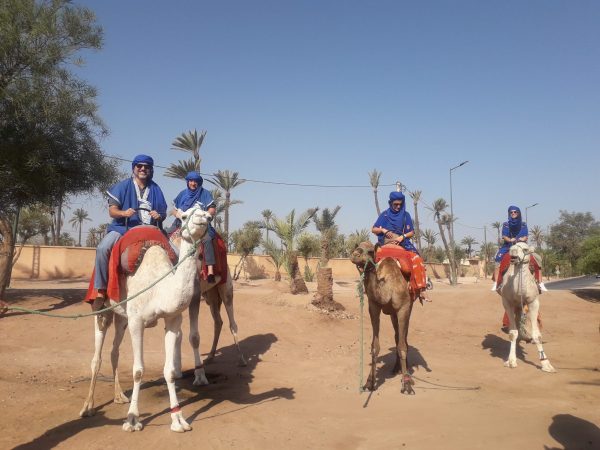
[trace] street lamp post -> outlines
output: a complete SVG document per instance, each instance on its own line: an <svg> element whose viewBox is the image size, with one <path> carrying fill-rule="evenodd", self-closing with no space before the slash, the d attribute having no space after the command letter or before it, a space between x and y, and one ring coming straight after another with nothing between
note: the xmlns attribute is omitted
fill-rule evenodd
<svg viewBox="0 0 600 450"><path fill-rule="evenodd" d="M531 205L530 205L525 208L526 212L526 223L528 223L527 215L528 209L538 205L540 203L535 203Z"/></svg>
<svg viewBox="0 0 600 450"><path fill-rule="evenodd" d="M451 168L449 171L450 177L450 200L451 218L452 222L451 223L451 240L453 246L454 244L454 230L453 223L454 225L453 205L452 184L452 171L464 165L470 161L463 161L463 162L456 166Z"/></svg>

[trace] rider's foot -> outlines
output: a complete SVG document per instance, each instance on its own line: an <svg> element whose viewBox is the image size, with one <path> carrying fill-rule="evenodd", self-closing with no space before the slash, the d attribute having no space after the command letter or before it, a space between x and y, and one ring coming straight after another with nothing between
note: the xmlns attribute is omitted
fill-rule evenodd
<svg viewBox="0 0 600 450"><path fill-rule="evenodd" d="M494 282L492 287L491 290L491 291L495 291L497 290L497 286L496 282Z"/></svg>
<svg viewBox="0 0 600 450"><path fill-rule="evenodd" d="M548 290L545 286L543 282L539 282L538 285L539 291L540 293L544 292L548 292Z"/></svg>

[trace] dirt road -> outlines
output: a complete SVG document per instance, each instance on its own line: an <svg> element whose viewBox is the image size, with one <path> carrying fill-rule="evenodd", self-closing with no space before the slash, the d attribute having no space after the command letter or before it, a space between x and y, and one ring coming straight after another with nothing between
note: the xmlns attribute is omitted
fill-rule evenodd
<svg viewBox="0 0 600 450"><path fill-rule="evenodd" d="M88 389L93 343L92 319L67 320L12 313L0 319L0 416L3 427L0 448L36 449L53 448L76 449L166 448L407 449L600 449L600 374L599 295L578 296L567 291L554 291L541 296L545 349L558 373L542 373L534 345L521 343L518 369L503 368L510 344L500 329L502 310L500 298L489 290L491 282L463 283L454 288L438 282L430 295L434 303L415 306L411 323L409 362L414 368L416 396L402 396L400 378L391 374L394 361L392 328L388 320L382 321L382 350L379 362L378 391L359 394L360 312L354 279L336 283L335 300L345 306L346 313L332 318L309 307L312 295L291 296L282 285L266 279L235 284L235 305L242 347L250 364L240 368L227 326L223 329L220 354L207 368L210 386L192 387L192 353L184 338L184 378L177 383L184 415L193 426L193 431L179 435L169 430L168 393L161 375L164 355L162 326L147 330L145 338L145 382L139 398L144 430L130 434L121 430L128 406L113 404L110 362L110 331L96 393L97 415L83 419L78 416ZM6 298L13 305L70 314L89 310L80 302L85 284L72 282L34 283L17 282ZM120 372L124 389L131 389L131 347L128 334L122 346ZM208 351L212 337L212 323L206 304L201 306L202 351ZM366 379L371 328L365 315L363 372Z"/></svg>

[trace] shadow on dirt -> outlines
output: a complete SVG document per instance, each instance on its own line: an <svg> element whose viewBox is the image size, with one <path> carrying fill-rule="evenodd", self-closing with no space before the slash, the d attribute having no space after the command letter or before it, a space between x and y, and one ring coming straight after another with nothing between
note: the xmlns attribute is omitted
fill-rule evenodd
<svg viewBox="0 0 600 450"><path fill-rule="evenodd" d="M11 306L20 306L19 303L33 298L50 302L57 299L57 303L51 303L48 307L42 308L29 307L44 312L57 311L82 301L86 293L86 289L7 289L5 293L4 300ZM10 311L1 317L8 317L24 315L29 313L19 311L13 312Z"/></svg>
<svg viewBox="0 0 600 450"><path fill-rule="evenodd" d="M490 356L501 359L503 361L508 359L510 348L510 341L493 334L487 334L481 344L482 345L482 349L490 351ZM524 363L538 368L538 366L534 363L525 359L527 353L523 348L521 341L517 342L516 352L517 358Z"/></svg>
<svg viewBox="0 0 600 450"><path fill-rule="evenodd" d="M383 363L376 371L376 383L375 388L377 389L383 385L386 381L398 376L398 372L394 371L396 363L396 347L391 347L386 355L380 356L378 358L378 363ZM408 346L407 363L409 367L409 372L412 374L419 372L419 368L423 368L427 373L432 371L424 357L416 347ZM370 355L365 355L365 367L364 369L366 374L370 373L370 362L371 360Z"/></svg>
<svg viewBox="0 0 600 450"><path fill-rule="evenodd" d="M600 289L578 289L572 290L570 292L580 298L587 301L594 303L600 303Z"/></svg>
<svg viewBox="0 0 600 450"><path fill-rule="evenodd" d="M239 342L247 360L247 367L237 367L238 354L237 348L233 345L222 348L213 361L206 366L207 377L211 384L199 387L193 386L193 369L186 370L182 379L177 381L178 395L186 420L190 423L196 420L205 420L222 415L229 414L263 403L282 399L293 400L295 395L294 389L290 387L279 387L260 393L251 393L251 384L254 377L253 372L262 360L261 356L267 353L272 345L277 341L277 337L271 333L247 337ZM70 438L87 429L101 427L116 427L119 431L126 417L125 410L123 417L115 420L106 418L102 409L112 404L112 400L99 405L96 409L96 416L73 420L50 429L30 442L14 447L20 450L49 449L69 440ZM142 383L140 394L140 416L144 427L153 426L152 422L158 417L170 414L168 391L164 378L161 377ZM144 414L150 398L154 398L153 402L160 401L166 408L152 415ZM210 415L211 408L225 401L237 404L229 410ZM191 347L183 345L182 352L191 351ZM131 398L131 389L125 393Z"/></svg>
<svg viewBox="0 0 600 450"><path fill-rule="evenodd" d="M591 422L569 414L558 414L553 417L553 421L549 428L549 434L562 445L564 449L595 449L600 448L600 428ZM544 446L544 450L558 450L561 448Z"/></svg>

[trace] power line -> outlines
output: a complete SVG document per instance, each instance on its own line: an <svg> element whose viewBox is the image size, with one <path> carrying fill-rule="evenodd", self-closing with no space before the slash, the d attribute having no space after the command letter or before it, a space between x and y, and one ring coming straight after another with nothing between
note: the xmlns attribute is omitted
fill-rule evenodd
<svg viewBox="0 0 600 450"><path fill-rule="evenodd" d="M372 188L372 185L333 185L311 184L296 183L282 182L259 180L244 178L238 178L245 182L290 186L309 187L330 188ZM109 155L105 155L105 157L125 162L131 162L133 161ZM396 182L391 184L380 184L379 186L385 187L386 186L396 186ZM201 175L206 176L213 176L213 173L206 173L200 172ZM159 165L155 164L154 166L164 169L168 169L169 168Z"/></svg>

